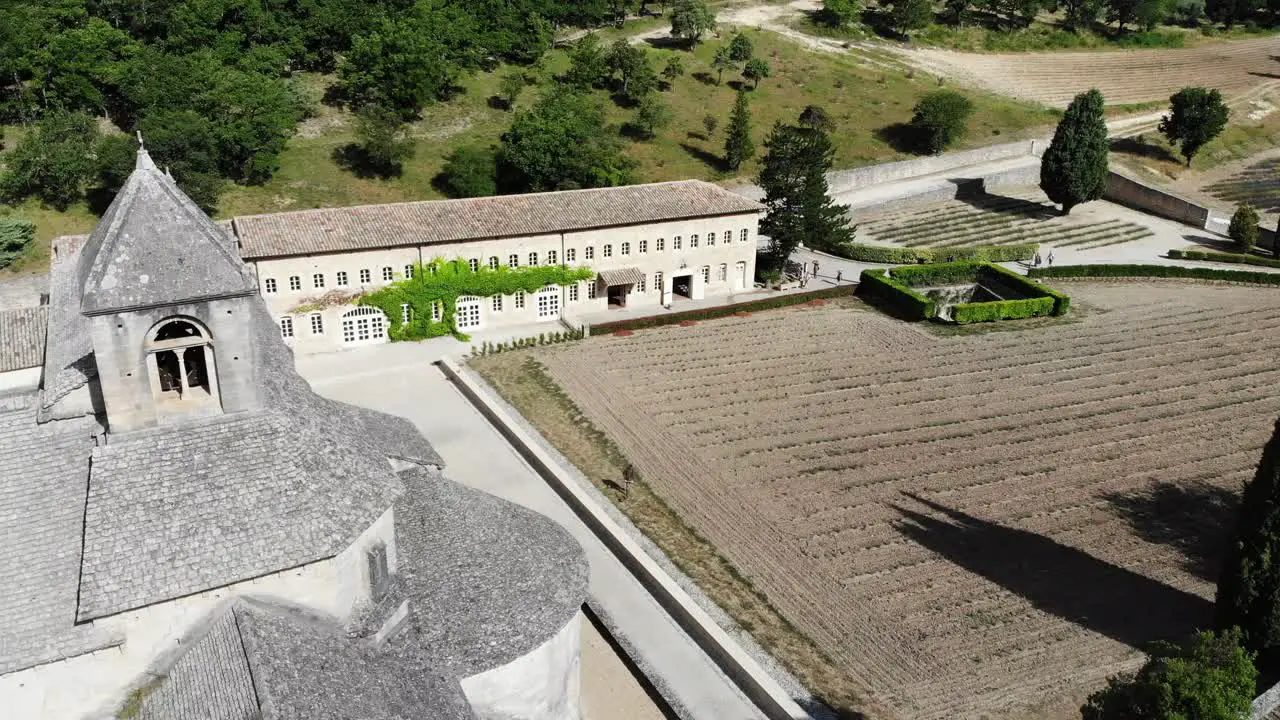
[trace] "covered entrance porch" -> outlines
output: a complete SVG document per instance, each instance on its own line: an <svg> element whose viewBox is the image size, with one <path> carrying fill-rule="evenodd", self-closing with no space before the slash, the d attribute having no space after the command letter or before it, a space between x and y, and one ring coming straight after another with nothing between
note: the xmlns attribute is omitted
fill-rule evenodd
<svg viewBox="0 0 1280 720"><path fill-rule="evenodd" d="M631 293L644 286L645 279L644 275L638 268L630 267L610 270L603 270L599 272L596 282L603 286L607 300L607 307L612 310L619 310L627 307L628 297Z"/></svg>

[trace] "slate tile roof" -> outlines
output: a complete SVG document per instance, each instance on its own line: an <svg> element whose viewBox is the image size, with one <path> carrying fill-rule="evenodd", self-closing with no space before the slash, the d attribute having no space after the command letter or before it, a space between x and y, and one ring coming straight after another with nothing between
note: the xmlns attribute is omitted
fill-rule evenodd
<svg viewBox="0 0 1280 720"><path fill-rule="evenodd" d="M0 310L0 372L4 372L41 366L43 360L45 335L47 320L47 306Z"/></svg>
<svg viewBox="0 0 1280 720"><path fill-rule="evenodd" d="M84 385L97 374L88 319L80 313L81 296L77 268L84 237L67 237L56 240L56 260L52 263L49 282L50 298L47 334L45 339L44 374L41 397L41 410L48 410L64 397Z"/></svg>
<svg viewBox="0 0 1280 720"><path fill-rule="evenodd" d="M235 614L228 609L215 614L203 636L188 638L189 649L170 667L164 669L162 679L146 694L137 716L139 720L260 720L259 709Z"/></svg>
<svg viewBox="0 0 1280 720"><path fill-rule="evenodd" d="M144 150L139 150L137 165L80 252L79 284L82 289L81 310L89 314L248 294L255 290L255 284L223 231L180 190L172 178L159 171Z"/></svg>
<svg viewBox="0 0 1280 720"><path fill-rule="evenodd" d="M77 619L82 621L240 581L332 557L345 548L393 504L402 487L387 458L393 456L442 463L427 441L402 419L358 409L317 396L293 369L292 357L264 306L254 313L264 411L228 415L135 433L95 449L84 518L85 548Z"/></svg>
<svg viewBox="0 0 1280 720"><path fill-rule="evenodd" d="M88 626L74 626L81 551L81 524L89 472L88 459L99 425L90 418L36 424L34 395L7 397L0 404L0 579L0 674L115 644L120 640Z"/></svg>
<svg viewBox="0 0 1280 720"><path fill-rule="evenodd" d="M233 223L244 259L252 259L506 237L520 237L589 229L763 211L761 204L712 184L694 180L618 187L439 201L429 201L310 210L234 218Z"/></svg>

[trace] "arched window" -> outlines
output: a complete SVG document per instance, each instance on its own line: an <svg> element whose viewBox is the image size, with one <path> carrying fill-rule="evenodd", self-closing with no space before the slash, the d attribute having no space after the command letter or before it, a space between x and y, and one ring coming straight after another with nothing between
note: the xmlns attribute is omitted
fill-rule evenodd
<svg viewBox="0 0 1280 720"><path fill-rule="evenodd" d="M385 341L387 321L383 312L377 308L366 306L361 306L348 311L342 315L343 340L346 345L357 345L377 343Z"/></svg>
<svg viewBox="0 0 1280 720"><path fill-rule="evenodd" d="M215 406L219 404L212 338L207 329L191 318L168 318L157 324L150 333L146 344L147 362L153 393L163 409L187 409L203 405Z"/></svg>

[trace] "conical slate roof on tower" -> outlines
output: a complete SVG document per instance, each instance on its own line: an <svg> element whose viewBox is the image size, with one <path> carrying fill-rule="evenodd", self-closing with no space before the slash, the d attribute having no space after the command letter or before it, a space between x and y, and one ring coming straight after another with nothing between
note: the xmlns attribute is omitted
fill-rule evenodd
<svg viewBox="0 0 1280 720"><path fill-rule="evenodd" d="M158 169L144 148L139 150L136 166L81 252L79 278L83 289L81 312L89 315L251 294L256 288L248 270L239 259L231 239L179 189L173 179Z"/></svg>

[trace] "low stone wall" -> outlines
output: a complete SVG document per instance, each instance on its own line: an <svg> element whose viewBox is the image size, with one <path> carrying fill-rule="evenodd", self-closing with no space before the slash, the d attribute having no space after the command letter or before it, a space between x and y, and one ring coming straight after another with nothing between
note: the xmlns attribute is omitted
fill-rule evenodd
<svg viewBox="0 0 1280 720"><path fill-rule="evenodd" d="M1199 228L1206 228L1210 218L1210 210L1206 207L1113 170L1110 174L1104 195L1104 199L1135 209L1180 222Z"/></svg>

